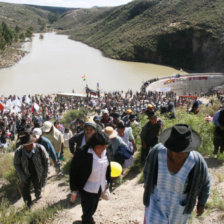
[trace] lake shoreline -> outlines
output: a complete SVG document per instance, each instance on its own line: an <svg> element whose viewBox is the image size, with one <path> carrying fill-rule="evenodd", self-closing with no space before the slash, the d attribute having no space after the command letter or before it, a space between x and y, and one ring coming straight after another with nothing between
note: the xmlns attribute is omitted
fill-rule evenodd
<svg viewBox="0 0 224 224"><path fill-rule="evenodd" d="M18 42L20 43L15 43L10 46L1 54L0 55L0 69L8 68L14 65L24 57L28 52L24 50L21 49L21 48L24 43L25 42Z"/></svg>

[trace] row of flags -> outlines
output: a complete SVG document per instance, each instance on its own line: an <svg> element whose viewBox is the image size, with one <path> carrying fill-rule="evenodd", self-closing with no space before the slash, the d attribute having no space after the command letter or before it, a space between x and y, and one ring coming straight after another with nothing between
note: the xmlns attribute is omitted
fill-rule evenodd
<svg viewBox="0 0 224 224"><path fill-rule="evenodd" d="M16 96L14 100L10 99L9 98L6 102L0 101L0 111L5 112L17 113L21 112L21 107L23 102L22 101L22 97L21 99ZM27 104L33 105L32 106L30 112L32 113L36 111L39 111L40 109L39 105L35 103L32 103L31 99L26 94L24 102Z"/></svg>

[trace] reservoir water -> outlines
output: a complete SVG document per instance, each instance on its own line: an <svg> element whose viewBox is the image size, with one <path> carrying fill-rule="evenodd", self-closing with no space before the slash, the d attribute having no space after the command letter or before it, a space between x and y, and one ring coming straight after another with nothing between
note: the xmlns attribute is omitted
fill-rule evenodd
<svg viewBox="0 0 224 224"><path fill-rule="evenodd" d="M159 77L166 76L178 73L179 71L173 68L147 63L142 63L128 62L110 59L103 56L101 52L82 43L68 39L67 35L58 35L54 33L44 33L44 39L39 39L39 34L35 34L32 41L25 44L24 47L30 51L29 53L14 66L0 70L0 95L4 95L15 94L19 95L26 94L47 94L63 92L70 92L73 90L77 93L83 93L87 83L90 89L96 89L97 82L99 82L100 89L106 91L123 90L125 91L129 89L136 91L138 91L143 82L155 77ZM82 76L86 75L86 81L83 81Z"/></svg>

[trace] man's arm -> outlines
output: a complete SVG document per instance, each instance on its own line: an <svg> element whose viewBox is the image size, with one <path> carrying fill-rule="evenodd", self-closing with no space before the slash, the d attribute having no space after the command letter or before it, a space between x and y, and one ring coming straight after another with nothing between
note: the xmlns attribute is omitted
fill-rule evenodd
<svg viewBox="0 0 224 224"><path fill-rule="evenodd" d="M205 161L203 159L203 163L204 167L203 166L204 172L204 182L200 184L203 184L203 186L202 186L200 191L198 195L198 200L197 209L196 211L198 216L202 215L202 214L204 211L204 207L208 199L210 192L210 179L207 165Z"/></svg>
<svg viewBox="0 0 224 224"><path fill-rule="evenodd" d="M220 111L219 111L217 112L216 112L213 118L213 121L218 128L220 125L219 121L218 120L220 113Z"/></svg>
<svg viewBox="0 0 224 224"><path fill-rule="evenodd" d="M71 153L74 154L75 150L74 146L76 142L76 136L73 136L73 137L69 139L69 148Z"/></svg>
<svg viewBox="0 0 224 224"><path fill-rule="evenodd" d="M24 172L23 171L21 163L22 161L21 162L21 157L20 155L22 154L21 150L23 149L17 149L14 156L14 166L16 170L18 176L21 183L24 183L26 180L26 176Z"/></svg>
<svg viewBox="0 0 224 224"><path fill-rule="evenodd" d="M41 184L45 185L46 181L49 168L50 163L49 160L49 156L45 148L43 147L45 146L39 145L40 149L42 163L43 167L42 181L43 183Z"/></svg>

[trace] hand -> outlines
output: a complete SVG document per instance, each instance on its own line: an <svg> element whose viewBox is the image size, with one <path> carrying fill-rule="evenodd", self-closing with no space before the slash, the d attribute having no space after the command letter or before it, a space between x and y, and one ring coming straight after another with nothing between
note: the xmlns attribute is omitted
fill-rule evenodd
<svg viewBox="0 0 224 224"><path fill-rule="evenodd" d="M64 156L64 152L62 150L60 153L60 158L61 160Z"/></svg>
<svg viewBox="0 0 224 224"><path fill-rule="evenodd" d="M197 211L196 209L197 216L201 216L203 214L204 210L204 206L198 205L197 206Z"/></svg>
<svg viewBox="0 0 224 224"><path fill-rule="evenodd" d="M22 181L20 184L23 189L24 185L25 187L26 181Z"/></svg>
<svg viewBox="0 0 224 224"><path fill-rule="evenodd" d="M70 197L70 203L74 204L77 197L77 191L72 191Z"/></svg>

